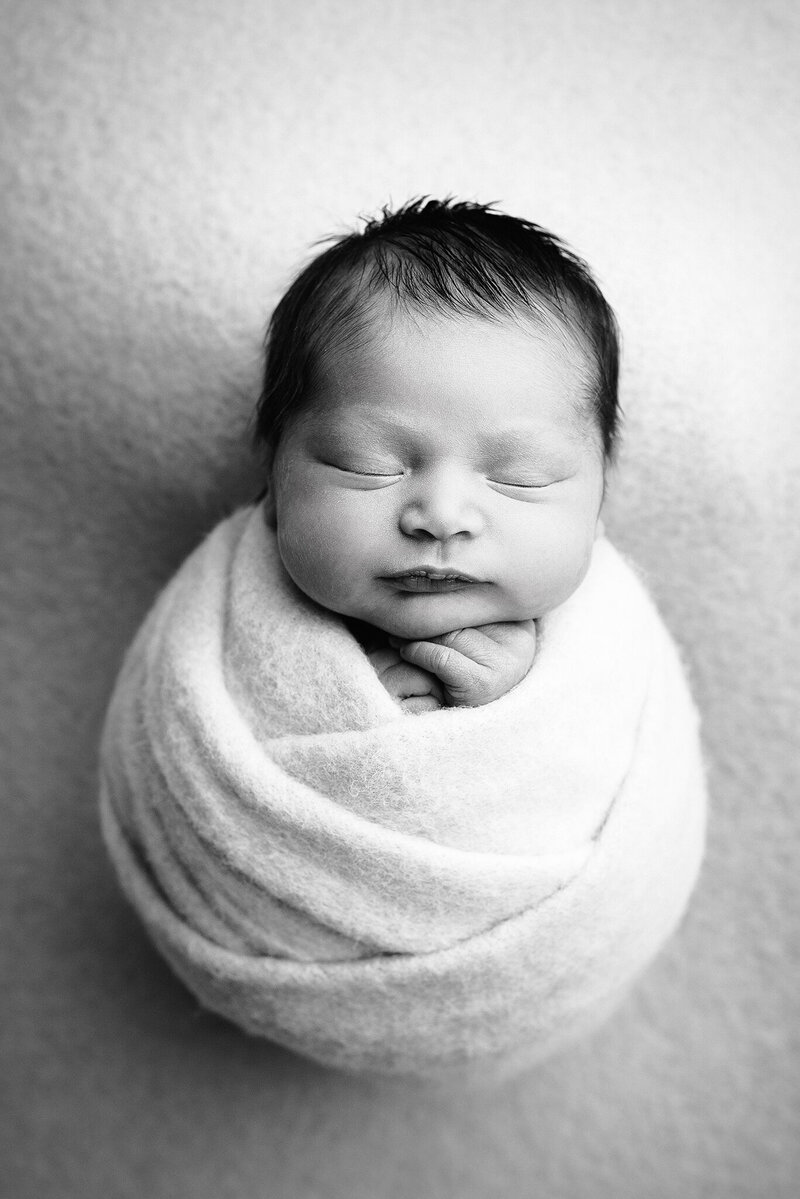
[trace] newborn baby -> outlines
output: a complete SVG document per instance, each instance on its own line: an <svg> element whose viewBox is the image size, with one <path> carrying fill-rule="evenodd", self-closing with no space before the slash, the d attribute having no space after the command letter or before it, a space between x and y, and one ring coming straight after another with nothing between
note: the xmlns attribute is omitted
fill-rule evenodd
<svg viewBox="0 0 800 1199"><path fill-rule="evenodd" d="M342 615L364 646L384 686L405 710L417 713L448 706L481 706L502 695L525 677L535 657L536 620L567 600L586 575L599 525L605 466L613 450L617 421L618 346L614 316L584 264L541 228L478 204L417 202L370 223L312 261L281 300L270 325L264 389L256 412L256 442L265 452L268 481L264 512L275 529L282 563L297 587L323 607Z"/></svg>
<svg viewBox="0 0 800 1199"><path fill-rule="evenodd" d="M556 1051L605 1017L678 924L698 872L706 802L696 714L674 645L636 573L599 533L599 514L617 426L618 345L614 317L585 266L544 230L481 205L417 201L336 242L303 271L278 305L270 326L264 389L254 419L268 484L260 505L246 505L219 522L158 595L126 656L106 715L100 765L102 830L123 886L165 958L206 1007L317 1061L355 1071L426 1076L470 1063L507 1060L516 1068Z"/></svg>

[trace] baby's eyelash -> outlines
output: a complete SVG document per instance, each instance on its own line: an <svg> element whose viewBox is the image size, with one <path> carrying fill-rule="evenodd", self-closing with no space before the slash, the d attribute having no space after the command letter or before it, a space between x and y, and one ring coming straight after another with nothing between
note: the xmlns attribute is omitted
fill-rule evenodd
<svg viewBox="0 0 800 1199"><path fill-rule="evenodd" d="M345 470L345 473L350 473L369 478L396 478L401 472L397 471L387 472L376 472L358 471L345 468L339 468Z"/></svg>
<svg viewBox="0 0 800 1199"><path fill-rule="evenodd" d="M506 480L493 479L489 480L499 486L530 490L544 489L552 484L550 482L544 483L525 483L513 482Z"/></svg>
<svg viewBox="0 0 800 1199"><path fill-rule="evenodd" d="M342 472L368 478L394 478L403 472L400 470L396 470L377 472L379 471L368 471L345 467L334 463L327 462L323 464Z"/></svg>

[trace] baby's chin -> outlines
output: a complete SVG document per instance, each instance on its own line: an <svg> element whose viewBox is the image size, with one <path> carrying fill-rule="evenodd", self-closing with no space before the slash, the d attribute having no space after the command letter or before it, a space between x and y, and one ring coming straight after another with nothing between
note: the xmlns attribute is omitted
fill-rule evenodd
<svg viewBox="0 0 800 1199"><path fill-rule="evenodd" d="M448 611L442 604L442 611L414 612L409 604L408 610L389 614L384 613L374 614L363 619L384 633L405 640L428 640L463 628L476 627L494 623L519 622L536 618L534 613L512 613L504 609L468 610Z"/></svg>

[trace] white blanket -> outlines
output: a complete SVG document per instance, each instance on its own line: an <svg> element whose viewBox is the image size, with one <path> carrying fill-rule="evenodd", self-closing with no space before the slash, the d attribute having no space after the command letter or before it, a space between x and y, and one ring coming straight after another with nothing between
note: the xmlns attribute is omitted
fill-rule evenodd
<svg viewBox="0 0 800 1199"><path fill-rule="evenodd" d="M597 542L588 576L570 600L540 622L536 660L525 681L491 705L410 715L393 702L343 621L304 598L286 575L260 509L247 507L219 525L166 586L129 650L109 708L101 751L101 809L104 835L123 887L162 953L202 1003L243 1027L324 1063L354 1070L427 1075L476 1060L533 1061L560 1047L609 1011L678 925L698 872L704 841L705 791L696 715L674 645L637 577L606 540Z"/></svg>

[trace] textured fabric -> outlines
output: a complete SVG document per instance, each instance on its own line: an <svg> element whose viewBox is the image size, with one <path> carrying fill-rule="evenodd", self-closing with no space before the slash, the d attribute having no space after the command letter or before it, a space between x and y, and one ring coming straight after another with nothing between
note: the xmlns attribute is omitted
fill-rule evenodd
<svg viewBox="0 0 800 1199"><path fill-rule="evenodd" d="M106 839L124 887L168 961L204 1003L239 1024L326 1063L352 1069L425 1074L487 1056L508 1060L543 1056L604 1015L675 928L695 880L703 846L704 790L696 716L673 645L637 578L607 541L598 541L586 580L568 602L542 621L536 660L525 681L493 704L409 716L386 693L365 654L339 618L308 601L286 576L260 509L250 507L224 521L191 556L159 598L128 654L109 709L101 756L102 815Z"/></svg>

